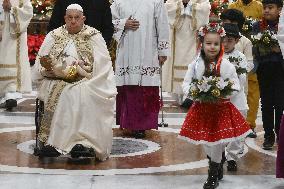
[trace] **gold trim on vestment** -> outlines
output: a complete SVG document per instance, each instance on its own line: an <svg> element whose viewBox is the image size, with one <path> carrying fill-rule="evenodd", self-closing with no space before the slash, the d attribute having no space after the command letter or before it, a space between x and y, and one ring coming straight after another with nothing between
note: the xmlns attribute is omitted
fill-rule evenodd
<svg viewBox="0 0 284 189"><path fill-rule="evenodd" d="M17 73L17 91L20 91L21 87L21 72L20 55L20 35L21 37L20 32L20 25L18 11L15 7L14 10L14 11L16 22L16 36L17 40L16 38L17 43L16 48L16 57ZM21 0L20 3L21 5Z"/></svg>
<svg viewBox="0 0 284 189"><path fill-rule="evenodd" d="M41 124L38 136L40 141L44 143L46 143L50 132L50 128L52 120L56 107L58 103L59 98L63 90L67 85L69 83L62 81L58 81L52 88L47 102L44 106L44 113L41 122Z"/></svg>
<svg viewBox="0 0 284 189"><path fill-rule="evenodd" d="M173 60L172 65L172 74L171 78L175 77L174 76L174 69L173 67L175 62L175 58L176 42L176 28L178 24L181 14L181 1L177 2L177 8L176 12L175 21L173 25L173 30L172 43L171 45L173 50L172 59ZM171 91L173 91L173 80L172 78L171 85Z"/></svg>
<svg viewBox="0 0 284 189"><path fill-rule="evenodd" d="M192 16L191 23L192 25L191 26L193 31L195 31L197 29L197 25L196 12L197 3L193 3L195 4L192 4Z"/></svg>
<svg viewBox="0 0 284 189"><path fill-rule="evenodd" d="M0 69L3 68L17 68L17 65L13 64L0 64Z"/></svg>
<svg viewBox="0 0 284 189"><path fill-rule="evenodd" d="M17 79L17 76L3 76L5 77L0 77L0 81L4 81L13 80Z"/></svg>
<svg viewBox="0 0 284 189"><path fill-rule="evenodd" d="M183 82L184 80L184 78L173 78L173 81L176 82Z"/></svg>
<svg viewBox="0 0 284 189"><path fill-rule="evenodd" d="M188 66L174 66L174 69L177 70L187 70L188 68Z"/></svg>
<svg viewBox="0 0 284 189"><path fill-rule="evenodd" d="M94 61L93 48L90 38L94 35L98 33L98 31L88 26L84 25L82 30L79 33L75 34L69 34L65 26L65 25L57 29L52 32L52 36L55 40L54 44L49 54L56 60L58 60L58 62L62 62L63 60L63 52L65 48L70 40L71 39L73 40L79 57L79 59L83 60L86 63L91 66L95 66L93 64Z"/></svg>

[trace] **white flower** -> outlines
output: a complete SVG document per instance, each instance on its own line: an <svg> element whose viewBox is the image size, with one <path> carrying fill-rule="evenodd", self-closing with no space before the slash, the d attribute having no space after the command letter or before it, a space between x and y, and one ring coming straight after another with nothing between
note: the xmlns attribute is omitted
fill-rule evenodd
<svg viewBox="0 0 284 189"><path fill-rule="evenodd" d="M195 83L191 83L190 86L190 91L196 90L197 88Z"/></svg>
<svg viewBox="0 0 284 189"><path fill-rule="evenodd" d="M210 85L206 82L202 82L202 83L197 85L197 86L199 90L204 92L208 92L211 87L211 85Z"/></svg>
<svg viewBox="0 0 284 189"><path fill-rule="evenodd" d="M203 76L202 79L205 83L207 83L213 80L213 77L211 76L207 77Z"/></svg>
<svg viewBox="0 0 284 189"><path fill-rule="evenodd" d="M260 40L262 36L262 33L258 33L257 35L253 35L252 38L258 40Z"/></svg>
<svg viewBox="0 0 284 189"><path fill-rule="evenodd" d="M217 83L216 85L219 89L223 90L228 84L228 81L224 81L221 77L220 79Z"/></svg>
<svg viewBox="0 0 284 189"><path fill-rule="evenodd" d="M278 35L274 34L270 37L274 40L277 40L277 36Z"/></svg>

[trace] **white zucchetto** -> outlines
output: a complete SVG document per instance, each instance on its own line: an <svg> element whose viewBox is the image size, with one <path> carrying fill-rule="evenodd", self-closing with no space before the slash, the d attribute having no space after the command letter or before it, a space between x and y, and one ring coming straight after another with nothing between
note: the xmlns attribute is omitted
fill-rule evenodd
<svg viewBox="0 0 284 189"><path fill-rule="evenodd" d="M71 4L66 8L66 12L68 10L78 10L82 12L83 12L83 8L78 4Z"/></svg>

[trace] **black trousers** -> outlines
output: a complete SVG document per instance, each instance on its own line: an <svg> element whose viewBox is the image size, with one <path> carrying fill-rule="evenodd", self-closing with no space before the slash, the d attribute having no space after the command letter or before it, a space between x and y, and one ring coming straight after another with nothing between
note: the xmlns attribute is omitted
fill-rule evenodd
<svg viewBox="0 0 284 189"><path fill-rule="evenodd" d="M261 62L257 70L257 74L260 90L261 104L262 116L263 126L265 133L264 137L266 138L274 135L274 131L278 138L279 132L281 119L284 109L284 73L283 62L279 61L277 62Z"/></svg>

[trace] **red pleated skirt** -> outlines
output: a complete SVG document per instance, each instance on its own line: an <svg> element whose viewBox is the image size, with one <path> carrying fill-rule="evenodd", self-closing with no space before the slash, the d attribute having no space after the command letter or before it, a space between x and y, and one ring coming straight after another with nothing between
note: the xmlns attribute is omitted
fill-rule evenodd
<svg viewBox="0 0 284 189"><path fill-rule="evenodd" d="M195 144L202 144L213 145L233 141L237 139L246 137L251 131L249 126L245 119L241 114L231 102L227 100L216 103L207 103L195 102L189 110L182 127L180 133L179 137Z"/></svg>

